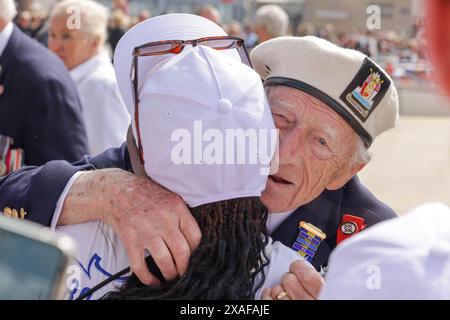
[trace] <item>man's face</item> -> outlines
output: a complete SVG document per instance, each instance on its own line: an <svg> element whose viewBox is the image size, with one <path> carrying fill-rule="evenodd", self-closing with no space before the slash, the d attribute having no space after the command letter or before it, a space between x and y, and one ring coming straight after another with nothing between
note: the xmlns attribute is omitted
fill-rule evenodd
<svg viewBox="0 0 450 320"><path fill-rule="evenodd" d="M269 102L276 126L279 130L279 171L274 175L269 177L266 188L261 197L263 203L268 207L270 212L281 212L291 210L308 203L317 197L326 189L338 189L343 185L363 166L356 168L349 164L357 147L358 137L350 125L329 107L314 97L294 88L282 86L274 86L267 89Z"/></svg>
<svg viewBox="0 0 450 320"><path fill-rule="evenodd" d="M67 26L67 16L56 16L51 19L49 31L48 46L50 50L57 54L69 70L74 68L96 54L96 43L92 38L79 29L69 29Z"/></svg>

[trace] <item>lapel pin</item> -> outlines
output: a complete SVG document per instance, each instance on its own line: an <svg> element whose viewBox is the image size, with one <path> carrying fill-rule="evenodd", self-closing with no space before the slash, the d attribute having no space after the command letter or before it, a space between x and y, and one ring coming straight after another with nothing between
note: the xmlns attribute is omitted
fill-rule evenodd
<svg viewBox="0 0 450 320"><path fill-rule="evenodd" d="M360 217L355 216L348 214L344 214L339 227L338 229L337 238L337 244L341 243L344 240L363 230L366 226L364 223L364 219Z"/></svg>

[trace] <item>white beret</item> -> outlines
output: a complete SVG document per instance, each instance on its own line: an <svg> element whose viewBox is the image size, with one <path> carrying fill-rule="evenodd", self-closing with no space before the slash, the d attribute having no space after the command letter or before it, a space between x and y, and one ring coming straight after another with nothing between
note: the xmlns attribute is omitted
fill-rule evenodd
<svg viewBox="0 0 450 320"><path fill-rule="evenodd" d="M398 119L399 104L397 91L392 80L383 69L365 55L355 50L342 48L327 41L316 37L306 36L308 37L279 37L260 44L251 52L251 59L255 69L265 81L265 86L276 85L284 85L301 90L317 98L326 104L348 122L365 143L368 148L377 136L394 127Z"/></svg>

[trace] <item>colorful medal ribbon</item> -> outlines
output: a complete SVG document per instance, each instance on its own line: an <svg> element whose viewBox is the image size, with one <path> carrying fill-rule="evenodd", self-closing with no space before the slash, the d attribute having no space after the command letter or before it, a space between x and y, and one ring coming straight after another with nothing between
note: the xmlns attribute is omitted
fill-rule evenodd
<svg viewBox="0 0 450 320"><path fill-rule="evenodd" d="M12 149L11 147L13 144L13 139L6 136L0 135L0 177L18 169L23 166L24 162L24 151L21 149Z"/></svg>
<svg viewBox="0 0 450 320"><path fill-rule="evenodd" d="M296 240L292 246L292 249L296 251L308 261L311 263L322 241L326 238L326 234L321 231L320 229L309 223L301 221L299 225L299 232L298 236Z"/></svg>

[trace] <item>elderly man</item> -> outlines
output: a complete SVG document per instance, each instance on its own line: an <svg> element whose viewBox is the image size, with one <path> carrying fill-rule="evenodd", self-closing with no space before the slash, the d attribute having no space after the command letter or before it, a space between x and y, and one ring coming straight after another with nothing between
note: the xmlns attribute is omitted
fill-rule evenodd
<svg viewBox="0 0 450 320"><path fill-rule="evenodd" d="M282 7L275 5L264 5L259 8L256 13L255 20L255 33L258 35L259 43L262 43L269 40L277 37L284 36L287 34L289 26L289 17Z"/></svg>
<svg viewBox="0 0 450 320"><path fill-rule="evenodd" d="M376 223L395 216L392 210L380 202L363 187L355 175L366 165L370 158L368 149L376 136L394 126L398 117L398 98L396 89L387 74L364 55L356 51L340 48L327 41L313 37L284 37L271 40L257 47L252 53L252 60L255 68L265 81L265 85L276 127L280 130L280 165L278 173L269 178L262 200L272 213L270 218L276 229L271 234L273 238L279 240L304 254L318 270L325 271L329 255L336 245L347 238ZM306 278L297 269L283 277L283 284L271 289L271 297L276 298L286 290L289 296L297 298L294 288L301 286L300 280ZM322 231L326 238L313 242L302 230L302 221L311 223ZM300 225L300 231L295 231L294 225ZM310 293L303 298L316 297Z"/></svg>
<svg viewBox="0 0 450 320"><path fill-rule="evenodd" d="M96 155L112 147L119 147L123 142L123 138L126 134L130 119L119 91L110 58L104 48L106 37L108 13L106 7L90 0L66 0L58 3L53 9L50 18L50 30L48 42L49 49L59 56L64 63L76 85L83 109L83 114L86 130L90 155ZM67 25L72 7L77 7L80 14L80 28L74 29Z"/></svg>
<svg viewBox="0 0 450 320"><path fill-rule="evenodd" d="M280 170L270 178L261 199L271 212L269 227L272 237L304 256L318 270L323 270L334 247L341 241L367 227L395 216L393 211L374 197L359 181L355 175L368 162L367 149L377 135L394 126L398 113L397 93L391 81L384 71L359 52L340 48L326 41L311 37L302 38L286 37L269 41L254 50L252 57L257 71L264 78L276 125L280 130ZM166 279L173 278L185 270L190 253L198 244L201 236L197 226L182 200L150 180L138 177L132 173L128 151L125 145L118 149L111 149L94 158L86 158L72 165L61 162L50 163L40 168L25 168L0 182L0 206L19 205L28 200L30 220L53 226L76 223L99 219L109 224L123 241L128 253L133 270L144 283L154 283L157 279L147 271L143 253L148 250ZM318 272L302 261L293 265L282 282L287 291L276 292L277 286L267 294L276 294L275 298L316 298L323 282ZM166 19L159 35L160 39L174 38L174 30L178 30L175 36L181 38L225 34L217 25L204 19L186 22L181 19ZM123 97L127 106L133 103L129 77L118 77L118 84L130 92ZM123 74L129 71L129 65L123 65ZM28 199L40 195L40 201Z"/></svg>

